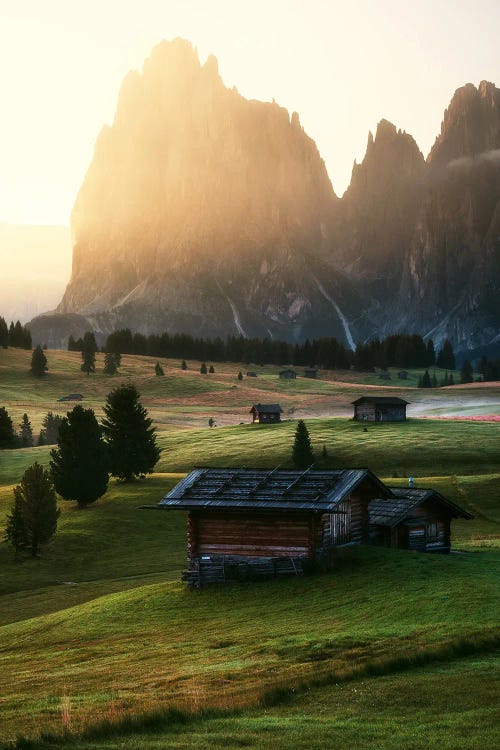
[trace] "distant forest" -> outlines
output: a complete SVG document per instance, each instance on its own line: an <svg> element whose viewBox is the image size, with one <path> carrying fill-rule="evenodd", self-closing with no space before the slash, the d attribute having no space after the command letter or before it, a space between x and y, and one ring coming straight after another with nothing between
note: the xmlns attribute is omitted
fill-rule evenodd
<svg viewBox="0 0 500 750"><path fill-rule="evenodd" d="M446 340L437 355L432 341L425 343L420 335L394 334L383 340L375 339L365 344L358 344L354 352L344 347L337 339L330 337L315 339L296 344L267 339L235 337L207 339L195 338L186 334L152 334L147 336L139 333L134 334L128 329L114 331L108 337L103 350L110 353L145 355L157 357L189 359L218 362L241 362L263 365L290 365L331 369L354 369L368 371L377 368L398 367L405 368L423 368L435 365L444 369L455 370L455 359L451 343ZM83 339L75 340L70 337L68 349L79 351L83 349Z"/></svg>

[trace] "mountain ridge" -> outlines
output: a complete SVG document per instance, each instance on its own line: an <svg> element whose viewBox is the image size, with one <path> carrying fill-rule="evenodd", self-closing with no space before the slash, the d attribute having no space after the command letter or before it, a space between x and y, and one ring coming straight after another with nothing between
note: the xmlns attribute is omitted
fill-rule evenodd
<svg viewBox="0 0 500 750"><path fill-rule="evenodd" d="M73 273L57 313L82 315L103 334L123 325L142 332L180 331L202 336L237 334L278 337L291 340L330 334L350 345L355 341L404 329L441 339L449 336L460 349L488 343L499 333L500 313L496 302L500 281L500 121L500 91L491 83L467 84L456 91L444 115L441 130L426 160L413 137L383 118L368 139L365 158L353 167L350 185L341 199L335 193L315 143L303 130L299 117L273 103L248 100L224 86L213 55L202 66L192 45L180 39L158 44L141 71L128 74L121 87L113 125L102 130L72 213Z"/></svg>

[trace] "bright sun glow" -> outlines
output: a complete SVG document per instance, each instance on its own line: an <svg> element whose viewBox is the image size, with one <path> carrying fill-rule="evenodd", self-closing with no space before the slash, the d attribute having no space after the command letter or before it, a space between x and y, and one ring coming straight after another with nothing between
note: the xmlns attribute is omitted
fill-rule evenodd
<svg viewBox="0 0 500 750"><path fill-rule="evenodd" d="M486 79L499 82L500 66L497 35L492 30L500 27L500 6L496 0L426 0L416 4L390 0L343 2L335 0L256 0L251 3L240 0L72 0L0 0L0 66L2 101L0 152L0 221L67 225L77 191L91 159L96 136L104 123L112 120L120 83L128 70L139 67L160 38L187 37L197 47L202 61L211 51L217 56L223 81L248 97L276 101L290 110L297 110L308 134L314 138L325 161L336 192L341 195L348 183L353 160L362 158L368 133L383 116L412 134L426 155L439 128L442 113L457 86Z"/></svg>

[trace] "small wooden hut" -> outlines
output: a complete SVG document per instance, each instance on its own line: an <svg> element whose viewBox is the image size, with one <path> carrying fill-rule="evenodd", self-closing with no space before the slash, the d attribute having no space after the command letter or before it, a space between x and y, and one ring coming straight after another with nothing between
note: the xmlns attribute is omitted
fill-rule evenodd
<svg viewBox="0 0 500 750"><path fill-rule="evenodd" d="M250 414L252 415L252 423L267 424L276 423L281 421L281 417L282 409L280 404L262 404L258 403L253 405L250 410Z"/></svg>
<svg viewBox="0 0 500 750"><path fill-rule="evenodd" d="M369 531L369 504L372 499L391 496L390 490L367 469L331 470L285 470L204 468L193 471L172 490L155 506L143 506L163 510L188 511L188 569L182 577L193 588L209 583L301 573L315 566L326 569L330 566L333 548L341 544L367 542Z"/></svg>
<svg viewBox="0 0 500 750"><path fill-rule="evenodd" d="M359 421L388 422L406 421L406 407L408 402L401 398L393 397L364 396L353 402L354 408L354 420Z"/></svg>
<svg viewBox="0 0 500 750"><path fill-rule="evenodd" d="M446 553L450 551L451 543L451 518L471 519L473 516L435 490L415 488L391 488L393 497L386 497L372 500L369 505L370 523L370 541L375 544L425 552L437 552Z"/></svg>
<svg viewBox="0 0 500 750"><path fill-rule="evenodd" d="M297 373L292 369L287 369L280 371L279 376L280 379L294 379L297 377Z"/></svg>
<svg viewBox="0 0 500 750"><path fill-rule="evenodd" d="M408 378L408 372L405 370L403 370L398 372L398 378L403 380L407 380Z"/></svg>
<svg viewBox="0 0 500 750"><path fill-rule="evenodd" d="M305 378L309 378L316 379L318 376L318 369L314 367L315 368L306 368L304 371L304 376Z"/></svg>

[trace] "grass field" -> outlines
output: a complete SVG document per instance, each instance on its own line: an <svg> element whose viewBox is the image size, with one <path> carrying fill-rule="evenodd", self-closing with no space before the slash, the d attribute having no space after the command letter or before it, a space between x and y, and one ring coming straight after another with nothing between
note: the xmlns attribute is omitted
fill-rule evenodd
<svg viewBox="0 0 500 750"><path fill-rule="evenodd" d="M47 731L79 733L104 721L100 728L69 743L83 750L94 748L318 748L494 748L494 651L498 647L500 423L411 418L406 424L362 426L339 416L369 386L407 398L428 416L455 408L462 413L495 413L500 391L496 386L444 389L428 394L409 388L381 387L372 374L355 383L355 373L325 373L325 380L280 382L275 368L262 368L257 382L235 380L241 365L216 365L216 375L202 377L194 368L182 374L177 363L164 361L165 379L152 375L155 359L125 356L121 378L81 375L77 353L48 352L50 375L36 382L27 372L29 352L0 350L0 400L17 419L27 410L36 428L49 408L64 413L68 407L55 400L66 392L81 392L99 414L109 388L129 377L137 384L158 428L162 455L155 475L129 485L111 481L107 495L83 511L64 501L57 535L39 559L18 558L0 542L0 742ZM297 416L305 416L317 454L326 446L329 466L368 466L390 484L404 484L409 473L415 474L418 486L433 486L474 513L474 520L452 523L454 555L436 556L367 547L344 550L330 575L188 592L178 580L185 563L185 514L138 511L138 504L158 502L183 473L198 464L275 466L288 463ZM48 463L50 448L0 451L0 530L12 499L12 486L35 459ZM270 428L247 425L249 403L280 400L288 421ZM210 430L206 425L211 414L221 426ZM172 706L181 712L172 724Z"/></svg>

